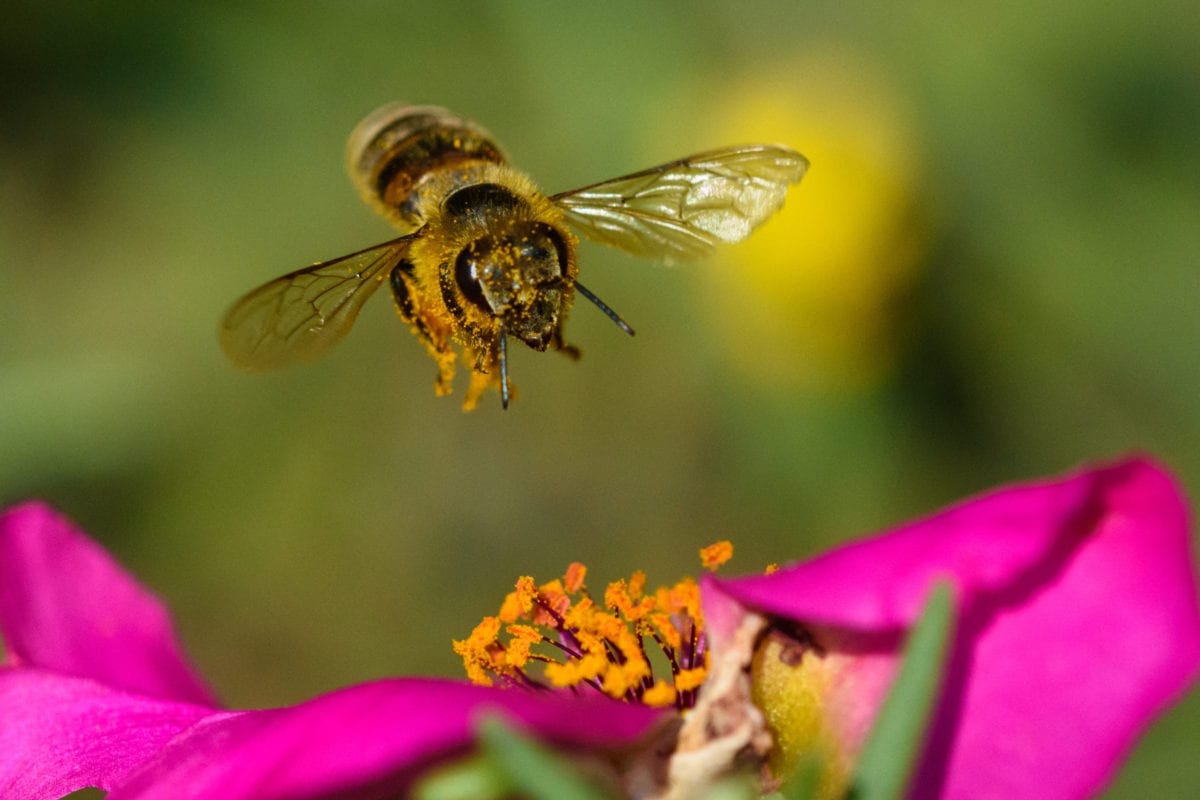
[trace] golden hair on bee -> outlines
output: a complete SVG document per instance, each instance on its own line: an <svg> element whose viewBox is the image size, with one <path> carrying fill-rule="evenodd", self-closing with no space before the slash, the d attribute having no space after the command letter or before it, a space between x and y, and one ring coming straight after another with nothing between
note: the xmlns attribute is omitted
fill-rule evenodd
<svg viewBox="0 0 1200 800"><path fill-rule="evenodd" d="M471 410L488 388L496 388L506 409L512 393L508 375L508 339L511 335L537 351L555 349L577 358L578 350L564 342L563 327L577 290L630 335L634 331L608 306L578 282L575 228L588 237L636 254L668 261L704 256L718 243L739 241L781 206L788 186L799 181L808 165L802 155L779 145L747 145L708 152L560 194L545 196L527 175L509 165L489 131L440 107L393 104L373 112L354 129L347 146L347 170L364 201L400 229L400 237L366 249L289 273L254 290L236 302L223 319L220 341L233 364L252 372L319 357L347 333L366 299L384 282L390 285L397 312L439 365L435 386L438 395L450 394L459 347L472 372L463 407Z"/></svg>

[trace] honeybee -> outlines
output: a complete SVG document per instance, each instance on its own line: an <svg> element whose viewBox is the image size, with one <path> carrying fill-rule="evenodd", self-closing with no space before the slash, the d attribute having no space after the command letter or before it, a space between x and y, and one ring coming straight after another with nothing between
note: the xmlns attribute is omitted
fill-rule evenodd
<svg viewBox="0 0 1200 800"><path fill-rule="evenodd" d="M348 170L363 200L402 231L399 237L354 253L297 270L258 287L237 301L223 317L219 340L230 362L247 371L261 371L320 356L349 331L364 302L385 282L390 286L397 311L437 363L436 394L451 393L458 344L473 370L462 408L472 410L486 390L495 386L506 409L513 393L508 374L508 342L510 335L537 351L555 349L577 358L580 352L563 339L563 324L577 291L631 336L634 329L578 280L577 243L568 225L590 238L637 255L669 261L704 256L718 243L739 241L782 206L788 186L800 180L809 164L801 154L780 145L743 145L707 152L578 189L546 197L525 174L510 166L488 130L441 107L394 104L376 110L354 129L347 146Z"/></svg>

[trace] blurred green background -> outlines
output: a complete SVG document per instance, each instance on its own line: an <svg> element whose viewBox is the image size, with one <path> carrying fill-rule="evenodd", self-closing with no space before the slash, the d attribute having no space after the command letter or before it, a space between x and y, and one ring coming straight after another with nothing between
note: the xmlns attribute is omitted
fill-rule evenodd
<svg viewBox="0 0 1200 800"><path fill-rule="evenodd" d="M697 570L696 548L722 537L738 545L730 571L754 571L887 526L1000 482L1032 478L1140 448L1158 456L1200 496L1200 192L1200 14L1166 5L1020 2L992 8L939 2L841 8L839 4L511 4L346 4L26 4L0 30L0 289L6 303L0 345L0 501L41 496L60 506L168 599L195 660L232 705L286 704L345 683L400 673L461 674L448 643L493 610L518 574L551 579L575 558L589 564L594 586L642 567L661 583ZM780 216L749 241L698 264L669 269L584 243L583 280L639 330L630 340L594 309L579 305L566 328L583 361L519 349L510 360L520 397L506 414L493 394L467 416L454 398L433 397L434 366L379 293L346 341L321 362L259 377L231 370L216 345L216 322L235 297L273 276L390 238L390 229L359 202L343 171L343 140L362 115L393 99L441 104L490 128L515 162L552 193L723 144L779 139L810 155L814 167ZM1109 797L1188 796L1200 782L1200 704L1195 694L1154 728L1111 790Z"/></svg>

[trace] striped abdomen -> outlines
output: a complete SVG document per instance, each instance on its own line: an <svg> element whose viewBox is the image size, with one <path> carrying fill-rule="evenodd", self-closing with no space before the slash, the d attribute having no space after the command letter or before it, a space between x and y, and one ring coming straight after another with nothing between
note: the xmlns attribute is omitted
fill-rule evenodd
<svg viewBox="0 0 1200 800"><path fill-rule="evenodd" d="M444 108L395 104L378 109L360 123L351 134L347 148L347 162L351 178L365 201L382 214L405 229L419 228L425 223L426 189L434 177L437 195L445 195L454 184L464 185L471 182L472 167L505 163L505 158L489 132L475 123L456 116ZM462 180L451 180L448 188L446 175L458 171Z"/></svg>

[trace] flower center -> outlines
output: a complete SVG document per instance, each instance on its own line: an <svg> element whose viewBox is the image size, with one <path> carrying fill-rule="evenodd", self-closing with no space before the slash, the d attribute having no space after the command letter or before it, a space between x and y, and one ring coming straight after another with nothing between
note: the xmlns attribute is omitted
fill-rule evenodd
<svg viewBox="0 0 1200 800"><path fill-rule="evenodd" d="M609 583L599 604L585 587L586 567L575 561L561 578L537 586L532 577L521 577L503 602L498 615L485 617L467 639L453 641L454 651L461 656L469 679L481 685L523 686L532 689L568 688L575 692L595 690L614 698L659 707L672 705L682 710L693 706L708 669L708 652L697 582L689 577L647 593L645 572L637 571L630 578ZM732 557L732 544L723 541L702 549L699 556L704 567L712 571ZM655 675L653 661L658 661L663 672L669 669L670 680ZM646 649L649 641L658 653Z"/></svg>

